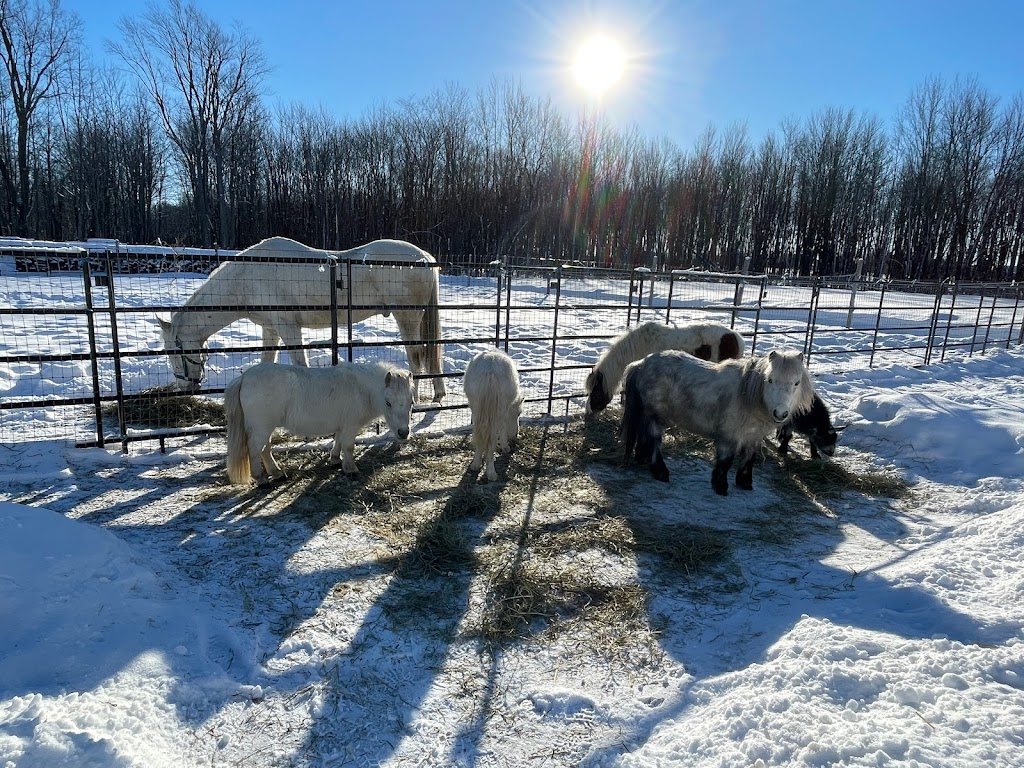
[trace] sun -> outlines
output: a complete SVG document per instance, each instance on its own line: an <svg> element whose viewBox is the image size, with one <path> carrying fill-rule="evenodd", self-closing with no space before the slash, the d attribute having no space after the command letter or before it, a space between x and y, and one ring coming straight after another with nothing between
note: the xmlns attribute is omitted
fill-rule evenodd
<svg viewBox="0 0 1024 768"><path fill-rule="evenodd" d="M573 73L578 83L591 95L602 96L620 80L625 72L627 59L626 52L620 43L613 39L604 35L595 35L584 41L577 51L573 59Z"/></svg>

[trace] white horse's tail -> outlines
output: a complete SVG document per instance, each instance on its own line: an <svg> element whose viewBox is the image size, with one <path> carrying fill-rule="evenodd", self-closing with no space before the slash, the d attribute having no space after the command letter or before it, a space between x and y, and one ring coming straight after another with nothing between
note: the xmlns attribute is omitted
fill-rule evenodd
<svg viewBox="0 0 1024 768"><path fill-rule="evenodd" d="M252 477L247 444L247 431L243 412L240 401L241 377L237 377L226 386L224 397L224 404L226 420L227 442L227 470L230 481L236 484L244 485L250 482Z"/></svg>
<svg viewBox="0 0 1024 768"><path fill-rule="evenodd" d="M440 338L441 333L439 307L439 271L433 267L428 267L433 276L429 300L421 318L421 339L428 342L437 342ZM439 377L432 380L435 392L435 401L440 401L445 394L444 379L440 377L443 372L443 363L442 348L439 343L429 343L419 348L423 350L423 364L420 369Z"/></svg>

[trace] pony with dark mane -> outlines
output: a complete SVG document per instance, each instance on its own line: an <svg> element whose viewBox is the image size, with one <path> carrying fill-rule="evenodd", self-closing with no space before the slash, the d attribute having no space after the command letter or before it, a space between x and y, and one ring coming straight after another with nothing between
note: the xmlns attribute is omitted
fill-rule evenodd
<svg viewBox="0 0 1024 768"><path fill-rule="evenodd" d="M414 376L432 375L435 403L445 396L440 339L439 278L434 256L406 241L381 239L346 251L331 252L315 249L287 238L273 236L239 253L238 257L259 257L261 261L233 260L218 266L169 321L160 319L162 334L179 389L194 389L203 379L206 353L203 347L210 336L243 317L262 327L263 346L274 347L284 341L293 365L308 366L302 339L302 328L330 328L332 324L331 303L336 293L339 309L337 316L340 325L362 321L374 315L394 315ZM332 259L378 261L388 264L351 264L351 285L332 285L324 265ZM270 349L263 352L263 362L277 361L277 349ZM348 280L348 269L340 271L339 284ZM350 294L352 310L347 309Z"/></svg>
<svg viewBox="0 0 1024 768"><path fill-rule="evenodd" d="M268 363L254 365L227 385L224 397L227 439L227 472L232 483L247 484L252 480L263 486L286 475L274 459L269 441L277 428L283 428L298 436L309 437L331 434L335 437L329 461L332 465L341 464L344 472L355 473L354 444L359 432L376 418L383 417L400 441L409 436L414 391L410 373L381 363L344 363L324 369Z"/></svg>
<svg viewBox="0 0 1024 768"><path fill-rule="evenodd" d="M779 428L776 436L779 454L789 453L789 444L795 431L805 437L809 445L811 459L817 459L823 454L830 457L834 455L838 439L838 433L845 429L847 425L834 427L828 407L816 392L809 410L804 413L795 414L791 421Z"/></svg>
<svg viewBox="0 0 1024 768"><path fill-rule="evenodd" d="M666 350L681 350L704 360L715 362L743 357L744 341L739 333L722 325L712 323L694 324L674 327L651 321L641 324L616 338L602 354L588 376L584 386L587 396L586 411L595 413L604 410L619 390L623 372L630 363L641 359L654 352Z"/></svg>
<svg viewBox="0 0 1024 768"><path fill-rule="evenodd" d="M752 490L752 469L755 456L764 440L795 415L810 409L814 391L801 353L773 351L764 356L710 363L681 351L670 350L653 354L629 367L626 377L624 411L619 431L624 440L626 460L633 454L638 462L649 463L654 478L667 482L670 476L661 452L664 431L673 426L713 439L715 448L715 461L711 482L716 494L728 494L728 473L733 463L737 463L735 484L741 489Z"/></svg>

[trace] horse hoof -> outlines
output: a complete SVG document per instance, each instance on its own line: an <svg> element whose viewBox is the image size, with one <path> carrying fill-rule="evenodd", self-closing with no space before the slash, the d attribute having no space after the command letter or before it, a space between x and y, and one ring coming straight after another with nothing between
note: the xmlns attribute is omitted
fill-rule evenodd
<svg viewBox="0 0 1024 768"><path fill-rule="evenodd" d="M743 490L752 491L753 489L752 484L743 483L743 484L737 482L736 487Z"/></svg>
<svg viewBox="0 0 1024 768"><path fill-rule="evenodd" d="M655 465L651 465L651 475L657 480L663 482L669 482L669 472L667 468L663 463L659 466Z"/></svg>
<svg viewBox="0 0 1024 768"><path fill-rule="evenodd" d="M728 495L728 491L727 487L721 487L715 486L714 489L717 495L726 496Z"/></svg>

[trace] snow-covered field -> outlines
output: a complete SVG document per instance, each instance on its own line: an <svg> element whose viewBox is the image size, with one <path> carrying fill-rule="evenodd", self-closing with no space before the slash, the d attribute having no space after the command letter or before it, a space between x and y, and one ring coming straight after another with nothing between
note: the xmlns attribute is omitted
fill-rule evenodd
<svg viewBox="0 0 1024 768"><path fill-rule="evenodd" d="M574 400L566 418L538 418L546 403L536 403L526 446L499 464L499 484L462 477L471 456L460 411L422 414L413 440L395 449L386 437L367 437L357 455L362 474L349 481L323 467L325 440L290 448L282 459L297 479L267 492L233 488L225 482L221 436L185 441L160 454L142 442L129 452L69 448L62 417L4 411L0 445L0 765L32 766L693 765L1020 765L1024 737L1024 347L952 355L925 367L896 362L868 369L867 352L829 356L828 337L819 335L811 372L836 421L849 424L833 462L856 476L894 474L912 486L909 496L894 499L851 490L838 495L792 494L782 486L788 468L807 465L800 457L755 468L754 491L714 495L707 458L668 441L671 484L658 484L643 469L600 459ZM643 596L643 622L623 626L617 644L582 621L489 646L470 631L492 591L472 554L512 551L516 566L576 573ZM582 366L557 373L556 392L572 392L605 342L574 337L622 330L624 314L560 310L557 360ZM511 347L531 391L547 392L553 343L516 343L515 336L550 335L551 299L541 285L516 297L537 307L514 316ZM446 503L467 494L491 511L461 519L459 544L467 558L424 575L409 568ZM706 567L681 572L636 542L652 531L690 531L715 538L723 556ZM0 364L0 394L13 398L78 393L82 372ZM542 538L601 522L622 521L624 539L555 556L539 546ZM494 312L467 309L444 314L448 338L489 337L494 331ZM431 486L387 486L388 472L429 459L451 469ZM127 357L125 379L135 388L169 383L164 357ZM33 332L41 352L78 345L71 324L54 315ZM138 297L139 307L180 302L195 283L147 278L155 293ZM485 300L492 285L450 277L442 301L450 305ZM798 316L761 319L760 351L798 332ZM125 325L126 348L160 350L154 318ZM38 295L20 278L6 283L5 305L26 306ZM446 369L461 371L481 342L448 345ZM230 379L238 358L211 354L212 378ZM917 334L893 319L890 346L912 346ZM380 317L359 332L393 339L393 323ZM362 509L332 507L333 498L374 499ZM544 462L557 447L578 457L564 466ZM225 332L226 342L253 338L243 322ZM847 317L843 297L836 296L837 329ZM854 318L865 328L877 319L868 308ZM594 302L590 289L579 286L579 304ZM928 296L906 299L929 311Z"/></svg>

